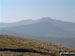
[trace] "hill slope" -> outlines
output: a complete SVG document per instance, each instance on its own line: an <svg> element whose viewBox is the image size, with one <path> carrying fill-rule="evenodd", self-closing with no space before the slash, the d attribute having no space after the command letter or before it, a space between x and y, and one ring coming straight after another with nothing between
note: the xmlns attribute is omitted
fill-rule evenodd
<svg viewBox="0 0 75 56"><path fill-rule="evenodd" d="M21 56L19 55L24 56L51 56L49 55L59 56L56 54L60 51L75 51L75 49L67 47L53 43L50 43L37 40L33 40L24 38L19 38L12 36L4 35L0 35L0 55L2 55L7 56L5 55L9 56L8 55L12 56L10 55L17 56Z"/></svg>

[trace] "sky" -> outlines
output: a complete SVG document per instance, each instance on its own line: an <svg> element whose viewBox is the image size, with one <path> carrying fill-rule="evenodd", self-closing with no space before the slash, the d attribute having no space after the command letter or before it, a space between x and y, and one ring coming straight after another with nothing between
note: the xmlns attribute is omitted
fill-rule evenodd
<svg viewBox="0 0 75 56"><path fill-rule="evenodd" d="M54 19L66 21L75 22L75 0L0 0L0 22L8 22L6 23L14 22L22 20L32 19L36 20L43 17L50 17Z"/></svg>

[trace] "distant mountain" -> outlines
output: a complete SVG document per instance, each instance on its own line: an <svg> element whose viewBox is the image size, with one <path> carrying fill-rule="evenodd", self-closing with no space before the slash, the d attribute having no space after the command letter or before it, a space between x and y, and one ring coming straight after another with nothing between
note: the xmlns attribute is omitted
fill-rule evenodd
<svg viewBox="0 0 75 56"><path fill-rule="evenodd" d="M34 36L34 38L32 37L33 40L34 39L43 40L47 41L51 40L50 41L52 40L53 42L57 42L61 44L62 43L66 41L67 40L67 42L72 41L72 40L75 41L73 39L75 39L75 23L63 21L51 19L50 17L46 17L42 18L38 20L24 20L19 22L11 23L0 23L1 26L0 27L1 30L0 31L1 34L3 30L6 32L2 33L5 34L9 32L7 31L13 32L15 33L19 33L19 35L17 34L16 35L17 36L18 35L18 36L21 35L21 37L23 33L23 37L25 34L27 38L28 37L31 38L30 36L33 36ZM70 45L74 43L72 42L73 43L67 45L70 46L75 47L75 45L73 46L74 45ZM12 34L10 35L14 35L16 34L10 33ZM8 30L6 31L4 30ZM74 38L72 39L70 38ZM65 38L66 40L64 40ZM62 41L63 40L65 41Z"/></svg>
<svg viewBox="0 0 75 56"><path fill-rule="evenodd" d="M38 20L31 20L33 19L19 21L20 22L8 23L0 23L0 28L7 27L14 27L24 25L28 25L37 23L42 22L46 22L47 21L63 29L69 31L73 31L74 33L75 29L75 23L63 21L57 20L55 20L49 17L46 17L42 18Z"/></svg>
<svg viewBox="0 0 75 56"><path fill-rule="evenodd" d="M0 23L0 28L7 27L13 27L22 25L26 25L35 23L35 21L31 19L27 20L23 20L18 22L10 23Z"/></svg>
<svg viewBox="0 0 75 56"><path fill-rule="evenodd" d="M27 34L23 34L16 32L7 30L1 29L0 30L0 34L12 35L14 36L21 37L27 37L28 39L28 37L32 38L33 36Z"/></svg>
<svg viewBox="0 0 75 56"><path fill-rule="evenodd" d="M12 27L12 28L6 28L7 30L9 30L9 31L14 31L14 32L22 33L22 34L29 34L34 36L39 36L40 37L41 36L41 37L65 37L65 36L67 37L66 35L69 34L70 36L74 37L74 34L72 34L72 32L71 33L64 30L58 27L56 25L53 25L52 23L46 21L46 22L40 22L40 23L30 24L30 25L21 25L22 26ZM68 37L69 37L69 36Z"/></svg>
<svg viewBox="0 0 75 56"><path fill-rule="evenodd" d="M48 21L57 26L61 28L62 29L66 30L67 31L75 31L75 23L63 21L51 19L50 17L46 17L42 18L38 21Z"/></svg>
<svg viewBox="0 0 75 56"><path fill-rule="evenodd" d="M4 28L4 31L5 29L9 31L14 31L14 32L22 33L22 34L29 34L34 36L38 36L38 37L75 37L75 24L70 22L63 22L64 21L54 20L48 17L42 18L40 20L26 20L26 21L21 21L22 22L12 23L12 25L11 24L9 24L11 27ZM27 22L28 22L28 23ZM34 23L35 22L35 23ZM13 25L13 26L12 26Z"/></svg>

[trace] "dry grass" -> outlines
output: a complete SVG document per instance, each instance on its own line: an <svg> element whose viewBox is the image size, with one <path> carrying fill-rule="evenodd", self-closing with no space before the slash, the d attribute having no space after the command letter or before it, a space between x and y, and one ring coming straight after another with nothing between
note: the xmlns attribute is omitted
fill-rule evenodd
<svg viewBox="0 0 75 56"><path fill-rule="evenodd" d="M8 48L13 49L22 49L35 50L39 52L50 53L57 54L60 50L63 51L75 51L75 49L74 48L66 47L62 45L57 45L59 44L45 42L37 40L33 40L24 38L21 38L17 37L19 38L12 36L4 35L0 35L0 48L6 48L10 49ZM9 52L11 51L7 52L9 51L5 52L7 51L3 52L1 50L0 55L1 56L2 55L7 56L11 55L9 56L49 56L51 55L46 55L38 53L28 52Z"/></svg>

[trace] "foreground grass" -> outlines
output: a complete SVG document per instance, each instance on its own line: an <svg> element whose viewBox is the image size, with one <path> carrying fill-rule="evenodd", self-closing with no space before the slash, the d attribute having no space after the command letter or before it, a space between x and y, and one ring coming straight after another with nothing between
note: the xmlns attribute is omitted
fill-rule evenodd
<svg viewBox="0 0 75 56"><path fill-rule="evenodd" d="M53 56L51 55L58 56L57 53L60 51L75 51L75 49L74 48L66 47L62 45L57 45L59 44L45 42L37 40L33 40L24 38L21 38L17 37L19 38L12 36L4 35L0 35L0 49L6 48L9 49L21 49L32 50L29 52L19 52L5 51L0 51L0 56L51 56L49 55ZM44 54L44 53L48 53L49 54ZM32 51L34 50L37 52Z"/></svg>

